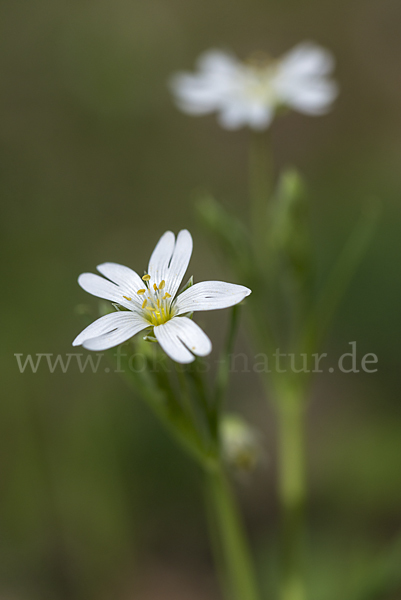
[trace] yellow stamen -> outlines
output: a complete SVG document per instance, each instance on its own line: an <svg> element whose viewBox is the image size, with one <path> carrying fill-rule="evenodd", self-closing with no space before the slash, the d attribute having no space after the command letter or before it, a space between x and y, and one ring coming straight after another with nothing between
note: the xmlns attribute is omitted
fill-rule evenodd
<svg viewBox="0 0 401 600"><path fill-rule="evenodd" d="M157 306L160 310L160 299L157 299Z"/></svg>
<svg viewBox="0 0 401 600"><path fill-rule="evenodd" d="M147 303L147 299L146 298L143 302L142 307L142 309L146 307Z"/></svg>
<svg viewBox="0 0 401 600"><path fill-rule="evenodd" d="M145 293L146 291L146 289L141 289L137 291L137 294L141 295Z"/></svg>
<svg viewBox="0 0 401 600"><path fill-rule="evenodd" d="M166 292L162 299L164 300L171 297L171 296L170 294Z"/></svg>
<svg viewBox="0 0 401 600"><path fill-rule="evenodd" d="M156 284L154 282L153 287L156 292L158 289Z"/></svg>
<svg viewBox="0 0 401 600"><path fill-rule="evenodd" d="M129 301L133 300L132 299L131 297L124 296L122 297Z"/></svg>
<svg viewBox="0 0 401 600"><path fill-rule="evenodd" d="M152 277L148 274L144 274L146 275L142 276L142 280L145 281L149 281L151 278Z"/></svg>
<svg viewBox="0 0 401 600"><path fill-rule="evenodd" d="M159 290L162 290L165 286L165 280L162 280L159 285Z"/></svg>

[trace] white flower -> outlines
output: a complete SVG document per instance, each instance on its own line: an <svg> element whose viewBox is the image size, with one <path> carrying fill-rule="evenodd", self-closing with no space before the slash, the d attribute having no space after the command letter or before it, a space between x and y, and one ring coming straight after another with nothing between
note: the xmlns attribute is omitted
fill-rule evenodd
<svg viewBox="0 0 401 600"><path fill-rule="evenodd" d="M172 77L170 84L178 106L184 112L194 115L202 115L217 111L220 124L227 129L236 129L246 125L257 130L266 129L272 121L277 110L282 107L287 107L309 115L321 115L328 111L338 92L338 85L328 77L334 69L334 58L330 52L311 42L305 42L298 45L278 60L273 60L262 55L251 57L248 62L240 62L234 55L218 50L211 50L201 55L197 64L199 70L197 74L179 73Z"/></svg>
<svg viewBox="0 0 401 600"><path fill-rule="evenodd" d="M125 309L103 316L83 330L73 341L73 346L82 345L87 349L97 351L105 350L124 342L139 332L151 327L158 342L169 357L180 363L191 363L198 356L206 356L211 352L212 346L208 337L196 323L184 314L195 311L202 311L226 308L237 304L252 292L244 286L217 281L209 281L197 283L177 295L178 290L188 266L191 257L193 244L191 234L186 230L181 230L176 239L172 231L167 231L159 240L150 258L147 274L142 277L128 267L113 263L103 263L96 268L104 277L90 273L81 274L78 279L79 285L86 291L95 296L112 301Z"/></svg>

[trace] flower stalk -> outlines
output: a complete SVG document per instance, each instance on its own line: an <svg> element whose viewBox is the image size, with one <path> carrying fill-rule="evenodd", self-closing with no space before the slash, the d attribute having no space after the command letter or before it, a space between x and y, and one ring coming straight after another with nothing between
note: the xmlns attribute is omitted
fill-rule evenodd
<svg viewBox="0 0 401 600"><path fill-rule="evenodd" d="M215 558L226 595L227 600L261 600L256 581L252 559L245 530L230 486L222 467L219 465L214 469L205 470L205 486L209 517L209 523L211 535L215 542L214 547Z"/></svg>
<svg viewBox="0 0 401 600"><path fill-rule="evenodd" d="M280 600L306 600L305 584L306 532L306 522L305 515L307 492L305 448L305 427L304 423L305 409L303 394L294 387L289 387L282 395L277 398L278 434L278 492L280 504L282 525L281 550L281 567Z"/></svg>
<svg viewBox="0 0 401 600"><path fill-rule="evenodd" d="M237 504L222 464L221 429L222 410L229 382L230 356L232 352L238 330L240 307L235 305L231 311L231 316L225 344L219 362L220 366L216 376L213 398L213 410L211 424L211 434L216 443L219 459L213 467L205 469L205 481L206 503L208 510L210 534L213 546L216 565L227 600L260 600L253 562L247 536Z"/></svg>
<svg viewBox="0 0 401 600"><path fill-rule="evenodd" d="M265 382L267 395L273 395L273 403L277 415L278 431L278 494L281 518L281 561L280 600L306 600L305 586L305 511L307 492L305 453L305 442L304 419L307 382L300 377L296 380L292 374L271 373ZM254 134L251 139L250 154L251 223L255 256L259 258L259 267L261 274L261 279L268 288L274 289L274 282L270 281L274 272L269 269L270 261L268 241L270 224L269 220L269 201L272 197L273 183L272 162L270 148L270 140L260 134ZM275 342L268 321L258 337L262 344L262 350L270 352ZM260 299L256 285L254 287L256 300ZM265 307L261 306L262 312L268 312ZM254 322L254 329L258 329L258 323ZM252 312L251 319L256 321Z"/></svg>
<svg viewBox="0 0 401 600"><path fill-rule="evenodd" d="M157 344L151 344L143 354L149 362L149 368L145 369L129 368L128 356L125 352L119 355L119 371L125 374L127 381L151 408L155 415L187 454L198 464L203 472L203 481L211 539L217 571L228 600L260 600L252 559L243 522L225 471L222 448L220 443L222 407L229 381L229 361L239 324L239 307L233 307L226 341L220 362L221 367L217 375L213 391L208 388L200 363L196 362L191 365L179 365L164 356L164 368L155 371L150 368L153 353L163 356ZM147 342L141 342L141 347L147 346Z"/></svg>
<svg viewBox="0 0 401 600"><path fill-rule="evenodd" d="M249 168L250 190L250 215L251 229L253 233L254 247L255 256L260 258L261 261L266 262L267 256L268 203L272 190L273 166L268 133L264 132L251 132L250 137Z"/></svg>

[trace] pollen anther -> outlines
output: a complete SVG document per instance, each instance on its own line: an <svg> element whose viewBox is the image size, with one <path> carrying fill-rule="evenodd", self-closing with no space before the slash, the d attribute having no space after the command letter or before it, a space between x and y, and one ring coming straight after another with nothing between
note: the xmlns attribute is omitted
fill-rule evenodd
<svg viewBox="0 0 401 600"><path fill-rule="evenodd" d="M169 300L172 296L167 292L165 292L166 282L164 279L157 283L148 284L148 283L152 276L145 274L142 278L146 283L146 289L141 289L137 291L137 294L147 294L143 300L142 307L145 313L145 318L154 326L162 325L172 318L174 313Z"/></svg>
<svg viewBox="0 0 401 600"><path fill-rule="evenodd" d="M124 297L127 301L131 301L133 299L131 297L123 296L123 299Z"/></svg>

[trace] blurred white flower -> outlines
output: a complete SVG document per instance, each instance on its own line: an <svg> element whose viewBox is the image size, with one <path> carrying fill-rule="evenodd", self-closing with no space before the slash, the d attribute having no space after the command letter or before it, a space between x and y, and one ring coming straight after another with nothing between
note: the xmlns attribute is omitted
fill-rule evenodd
<svg viewBox="0 0 401 600"><path fill-rule="evenodd" d="M332 73L334 66L334 57L329 51L311 42L305 42L298 45L279 59L275 60L261 54L253 56L246 62L239 61L235 56L221 50L210 50L200 56L197 65L199 70L196 74L178 73L171 78L170 85L178 106L184 112L194 115L202 115L217 111L219 123L227 129L237 129L243 126L248 126L256 130L266 129L272 121L277 110L283 107L291 108L309 115L320 115L327 112L338 93L338 85L328 77Z"/></svg>
<svg viewBox="0 0 401 600"><path fill-rule="evenodd" d="M155 337L167 355L175 361L181 363L189 363L196 359L194 355L205 356L211 352L212 346L208 336L185 314L193 312L227 308L240 302L252 292L249 288L239 285L217 281L200 282L177 294L191 257L193 244L191 234L186 230L181 230L176 239L172 231L167 231L159 240L150 258L147 274L142 277L128 267L113 263L103 263L96 268L104 277L90 273L85 273L79 276L78 283L84 290L93 295L113 302L123 309L103 316L83 330L73 341L73 346L81 345L90 350L99 351L108 349L124 342L139 332L151 327Z"/></svg>

